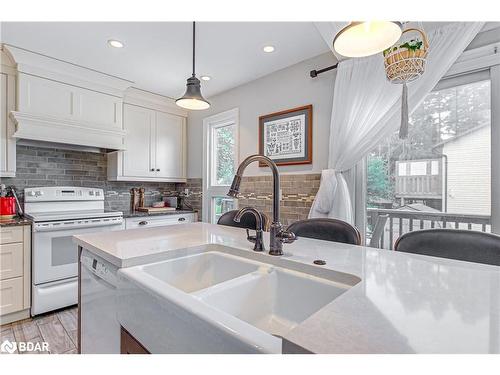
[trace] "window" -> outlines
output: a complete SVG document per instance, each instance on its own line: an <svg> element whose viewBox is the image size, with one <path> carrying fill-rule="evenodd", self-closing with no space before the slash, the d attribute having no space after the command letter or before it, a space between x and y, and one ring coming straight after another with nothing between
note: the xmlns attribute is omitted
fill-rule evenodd
<svg viewBox="0 0 500 375"><path fill-rule="evenodd" d="M408 140L400 140L397 132L374 149L367 158L367 226L366 230L368 243L374 234L381 247L390 249L400 235L413 230L432 228L452 228L469 229L490 232L491 227L491 83L488 70L441 82L424 100L410 117ZM376 227L380 227L385 221L385 227L380 231L374 231Z"/></svg>
<svg viewBox="0 0 500 375"><path fill-rule="evenodd" d="M405 163L400 162L399 164L398 173L399 176L406 176L406 174L407 164Z"/></svg>
<svg viewBox="0 0 500 375"><path fill-rule="evenodd" d="M203 124L204 140L203 205L203 220L207 222L216 223L220 216L224 213L237 207L237 201L231 198L226 195L231 184L238 165L238 133L239 119L238 110L234 109L204 119Z"/></svg>
<svg viewBox="0 0 500 375"><path fill-rule="evenodd" d="M435 160L434 160L432 161L431 162L431 175L438 175L439 173L439 162Z"/></svg>
<svg viewBox="0 0 500 375"><path fill-rule="evenodd" d="M411 176L426 175L427 167L427 162L413 162L411 163L410 164L410 174Z"/></svg>
<svg viewBox="0 0 500 375"><path fill-rule="evenodd" d="M236 132L236 123L230 123L219 126L213 126L211 130L212 143L211 141L212 148L210 151L212 155L212 167L211 184L214 186L229 186L231 183L236 170L235 160L236 160L235 136Z"/></svg>
<svg viewBox="0 0 500 375"><path fill-rule="evenodd" d="M217 222L220 217L224 213L235 209L236 208L235 201L234 199L227 197L215 197L214 196L213 201L214 222Z"/></svg>

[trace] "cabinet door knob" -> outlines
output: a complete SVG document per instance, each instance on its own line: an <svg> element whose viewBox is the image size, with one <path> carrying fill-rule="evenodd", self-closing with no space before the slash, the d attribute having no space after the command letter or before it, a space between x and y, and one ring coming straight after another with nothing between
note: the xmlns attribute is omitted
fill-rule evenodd
<svg viewBox="0 0 500 375"><path fill-rule="evenodd" d="M138 224L142 226L145 225L149 224L148 223L148 221L140 221Z"/></svg>
<svg viewBox="0 0 500 375"><path fill-rule="evenodd" d="M183 221L187 220L183 217L182 217L177 220L179 221Z"/></svg>
<svg viewBox="0 0 500 375"><path fill-rule="evenodd" d="M153 172L156 170L153 168L151 168L150 171Z"/></svg>
<svg viewBox="0 0 500 375"><path fill-rule="evenodd" d="M159 172L160 170L161 169L157 169L155 170Z"/></svg>

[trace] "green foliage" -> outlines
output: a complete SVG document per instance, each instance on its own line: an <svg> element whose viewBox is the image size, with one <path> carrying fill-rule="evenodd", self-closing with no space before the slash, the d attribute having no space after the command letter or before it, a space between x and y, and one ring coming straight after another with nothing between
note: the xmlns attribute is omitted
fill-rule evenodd
<svg viewBox="0 0 500 375"><path fill-rule="evenodd" d="M368 158L368 201L378 198L391 199L394 195L393 189L396 163L397 160L411 160L441 157L441 148L436 146L442 141L452 138L480 125L490 124L491 111L490 86L490 81L481 81L473 83L430 92L416 110L411 114L410 119L408 140L400 140L397 129L392 135L378 145L370 154ZM386 170L389 193L387 194L380 182L383 170L379 160L383 160ZM372 166L372 160L376 160Z"/></svg>
<svg viewBox="0 0 500 375"><path fill-rule="evenodd" d="M409 41L399 46L401 47L398 48L405 48L409 50L414 51L421 49L423 42L419 40L418 40L413 39Z"/></svg>
<svg viewBox="0 0 500 375"><path fill-rule="evenodd" d="M367 191L368 203L373 202L379 199L387 199L391 198L392 192L390 177L387 161L380 157L372 157L368 159L367 172Z"/></svg>
<svg viewBox="0 0 500 375"><path fill-rule="evenodd" d="M396 45L392 47L390 47L383 51L383 55L384 57L391 53L396 51L399 49L405 49L413 51L419 50L422 48L423 44L422 40L416 39L411 39L411 40L404 43L400 45Z"/></svg>
<svg viewBox="0 0 500 375"><path fill-rule="evenodd" d="M234 167L234 126L225 126L227 127L222 127L216 130L216 144L217 148L216 152L217 162L216 176L217 184L222 185L229 185L231 182L235 172Z"/></svg>

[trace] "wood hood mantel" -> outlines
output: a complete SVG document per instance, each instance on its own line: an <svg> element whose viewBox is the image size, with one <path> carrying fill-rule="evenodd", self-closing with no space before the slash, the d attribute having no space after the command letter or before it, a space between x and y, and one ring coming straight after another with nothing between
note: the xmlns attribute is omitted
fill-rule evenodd
<svg viewBox="0 0 500 375"><path fill-rule="evenodd" d="M16 109L9 114L15 125L14 138L96 147L114 150L123 150L125 133L123 126L123 99L126 91L134 82L116 77L9 45L5 45L4 49L16 64L17 72L17 98Z"/></svg>

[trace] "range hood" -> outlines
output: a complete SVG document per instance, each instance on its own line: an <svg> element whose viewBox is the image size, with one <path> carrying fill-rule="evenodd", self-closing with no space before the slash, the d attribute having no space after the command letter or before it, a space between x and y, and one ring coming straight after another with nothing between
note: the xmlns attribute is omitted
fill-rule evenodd
<svg viewBox="0 0 500 375"><path fill-rule="evenodd" d="M4 49L16 64L17 72L17 95L16 111L11 111L9 115L15 126L15 130L12 135L13 138L112 150L124 150L124 138L126 134L122 120L123 99L125 92L133 82L70 63L48 57L10 45L5 45Z"/></svg>
<svg viewBox="0 0 500 375"><path fill-rule="evenodd" d="M97 127L92 124L69 120L46 115L38 115L13 111L9 114L15 125L15 131L12 136L13 138L64 144L106 149L109 151L124 150L124 138L126 131L119 129L104 129Z"/></svg>

